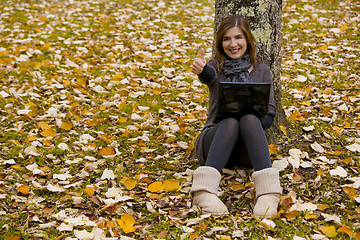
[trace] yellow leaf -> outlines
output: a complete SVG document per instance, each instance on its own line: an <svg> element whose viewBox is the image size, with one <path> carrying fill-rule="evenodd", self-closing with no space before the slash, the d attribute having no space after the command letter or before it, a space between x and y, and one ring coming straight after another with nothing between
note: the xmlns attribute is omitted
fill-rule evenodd
<svg viewBox="0 0 360 240"><path fill-rule="evenodd" d="M29 192L29 186L25 185L20 185L22 186L17 187L17 190L21 193L25 195L27 195Z"/></svg>
<svg viewBox="0 0 360 240"><path fill-rule="evenodd" d="M302 117L299 111L295 111L294 113L289 116L289 119L297 121L304 121L305 119L306 118Z"/></svg>
<svg viewBox="0 0 360 240"><path fill-rule="evenodd" d="M297 214L298 216L299 211L297 210L293 210L288 212L286 212L282 214L288 219L292 219L296 218Z"/></svg>
<svg viewBox="0 0 360 240"><path fill-rule="evenodd" d="M338 28L342 31L346 30L348 27L348 25L346 24L343 25Z"/></svg>
<svg viewBox="0 0 360 240"><path fill-rule="evenodd" d="M323 93L327 95L332 94L334 91L334 89L332 88L326 88Z"/></svg>
<svg viewBox="0 0 360 240"><path fill-rule="evenodd" d="M51 144L51 142L47 139L45 139L43 143L48 146L52 145Z"/></svg>
<svg viewBox="0 0 360 240"><path fill-rule="evenodd" d="M88 194L86 195L93 196L95 192L95 190L94 186L87 186L84 191Z"/></svg>
<svg viewBox="0 0 360 240"><path fill-rule="evenodd" d="M236 184L233 184L229 187L234 191L241 190L245 190L245 188L243 184L239 183L234 183Z"/></svg>
<svg viewBox="0 0 360 240"><path fill-rule="evenodd" d="M115 223L112 221L106 221L106 227L110 228L114 228L115 227Z"/></svg>
<svg viewBox="0 0 360 240"><path fill-rule="evenodd" d="M129 178L125 178L127 179L124 179L121 181L124 185L127 190L131 190L134 189L137 183L137 181L133 179Z"/></svg>
<svg viewBox="0 0 360 240"><path fill-rule="evenodd" d="M124 77L124 75L120 73L121 74L115 74L113 78L114 81L118 81L123 79Z"/></svg>
<svg viewBox="0 0 360 240"><path fill-rule="evenodd" d="M128 120L124 117L119 118L117 119L119 123L123 123L127 121Z"/></svg>
<svg viewBox="0 0 360 240"><path fill-rule="evenodd" d="M172 179L168 179L163 182L163 189L167 191L178 190L182 187L179 183L179 181L177 180Z"/></svg>
<svg viewBox="0 0 360 240"><path fill-rule="evenodd" d="M278 147L280 147L276 144L269 144L270 155L271 154L276 154L278 151Z"/></svg>
<svg viewBox="0 0 360 240"><path fill-rule="evenodd" d="M299 104L301 104L305 106L310 106L312 104L310 102L304 101Z"/></svg>
<svg viewBox="0 0 360 240"><path fill-rule="evenodd" d="M163 190L163 183L161 182L155 182L153 183L148 186L148 190L151 192L158 192Z"/></svg>
<svg viewBox="0 0 360 240"><path fill-rule="evenodd" d="M41 16L38 18L42 21L48 21L48 18L45 16Z"/></svg>
<svg viewBox="0 0 360 240"><path fill-rule="evenodd" d="M71 81L67 80L63 80L63 85L65 86L69 86L71 83Z"/></svg>
<svg viewBox="0 0 360 240"><path fill-rule="evenodd" d="M93 127L98 125L99 121L100 120L94 119L87 119L86 121L89 126Z"/></svg>
<svg viewBox="0 0 360 240"><path fill-rule="evenodd" d="M332 128L339 136L340 134L340 133L342 129L343 128L341 128L337 126L333 126Z"/></svg>
<svg viewBox="0 0 360 240"><path fill-rule="evenodd" d="M51 126L48 124L44 122L39 122L38 126L43 130L51 129Z"/></svg>
<svg viewBox="0 0 360 240"><path fill-rule="evenodd" d="M116 153L114 148L110 146L106 146L108 147L105 147L99 150L98 155L115 155Z"/></svg>
<svg viewBox="0 0 360 240"><path fill-rule="evenodd" d="M359 196L357 194L355 188L347 186L345 186L344 188L343 186L343 191L349 196L351 200L353 200Z"/></svg>
<svg viewBox="0 0 360 240"><path fill-rule="evenodd" d="M19 165L13 165L12 168L17 170L21 171L24 169Z"/></svg>
<svg viewBox="0 0 360 240"><path fill-rule="evenodd" d="M148 149L148 147L141 147L140 150L141 153L145 153Z"/></svg>
<svg viewBox="0 0 360 240"><path fill-rule="evenodd" d="M329 205L327 204L320 204L318 205L317 206L317 210L322 211L327 210L325 209L329 208Z"/></svg>
<svg viewBox="0 0 360 240"><path fill-rule="evenodd" d="M36 62L35 64L35 68L37 68L38 69L42 67L42 62Z"/></svg>
<svg viewBox="0 0 360 240"><path fill-rule="evenodd" d="M356 240L360 240L360 232L358 232L357 234L356 232L355 239ZM354 234L355 234L355 233L354 232Z"/></svg>
<svg viewBox="0 0 360 240"><path fill-rule="evenodd" d="M336 236L337 234L335 226L322 226L318 228L320 229L319 230L328 237L332 237L331 238Z"/></svg>
<svg viewBox="0 0 360 240"><path fill-rule="evenodd" d="M347 158L340 160L341 162L347 165L349 165L352 161L352 159L350 158Z"/></svg>
<svg viewBox="0 0 360 240"><path fill-rule="evenodd" d="M121 219L116 219L116 220L118 224L123 230L126 233L134 232L135 231L135 227L131 226L135 224L135 220L133 216L129 214L123 214L121 217Z"/></svg>
<svg viewBox="0 0 360 240"><path fill-rule="evenodd" d="M61 126L59 127L61 128L68 131L69 129L70 131L73 126L72 122L62 122Z"/></svg>
<svg viewBox="0 0 360 240"><path fill-rule="evenodd" d="M351 229L349 229L351 228L345 225L344 227L340 227L338 230L338 233L344 233L348 235L349 237L353 237L353 233Z"/></svg>
<svg viewBox="0 0 360 240"><path fill-rule="evenodd" d="M27 139L27 141L32 142L30 141L35 141L37 138L37 136L33 135L31 137L30 135Z"/></svg>
<svg viewBox="0 0 360 240"><path fill-rule="evenodd" d="M340 156L338 155L342 154L343 151L341 150L337 150L335 151L329 151L329 154Z"/></svg>
<svg viewBox="0 0 360 240"><path fill-rule="evenodd" d="M287 135L287 131L286 128L287 130L286 126L280 125L280 130L284 133L282 134Z"/></svg>
<svg viewBox="0 0 360 240"><path fill-rule="evenodd" d="M320 49L323 50L327 50L328 49L328 45L324 44L325 45L322 45Z"/></svg>
<svg viewBox="0 0 360 240"><path fill-rule="evenodd" d="M40 50L42 51L46 51L50 49L51 48L50 44L47 43L41 47Z"/></svg>
<svg viewBox="0 0 360 240"><path fill-rule="evenodd" d="M40 133L43 137L53 137L57 135L57 134L56 130L54 130L50 128L51 129L47 129Z"/></svg>
<svg viewBox="0 0 360 240"><path fill-rule="evenodd" d="M306 213L305 218L306 220L315 219L316 221L317 217L317 216L313 214Z"/></svg>

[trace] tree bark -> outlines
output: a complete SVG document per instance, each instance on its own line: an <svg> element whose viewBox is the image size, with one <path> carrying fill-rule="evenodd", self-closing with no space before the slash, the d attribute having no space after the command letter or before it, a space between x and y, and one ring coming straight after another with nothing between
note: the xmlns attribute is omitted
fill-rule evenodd
<svg viewBox="0 0 360 240"><path fill-rule="evenodd" d="M257 54L261 61L268 65L270 68L273 76L274 86L274 93L277 111L272 127L266 132L269 142L273 142L276 141L277 137L283 134L279 127L282 125L288 127L288 122L281 104L281 83L280 79L281 69L281 24L282 4L282 0L215 0L215 26L214 30L215 36L218 27L223 18L229 15L238 14L248 18L253 34L258 42L257 47ZM214 52L214 44L213 46L213 54Z"/></svg>

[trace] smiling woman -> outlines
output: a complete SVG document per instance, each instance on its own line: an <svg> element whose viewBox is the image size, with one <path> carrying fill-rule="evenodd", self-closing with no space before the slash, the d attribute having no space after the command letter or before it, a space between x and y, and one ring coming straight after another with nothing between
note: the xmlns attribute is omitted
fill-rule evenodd
<svg viewBox="0 0 360 240"><path fill-rule="evenodd" d="M269 67L256 61L255 39L251 32L248 22L243 16L234 15L224 18L216 34L216 50L214 59L205 64L204 52L201 48L201 58L195 60L192 69L193 73L197 74L201 82L208 86L210 94L208 116L205 126L196 141L196 154L201 165L205 165L195 170L193 176L193 184L191 190L195 205L199 207L203 212L218 215L228 214L227 206L217 197L217 191L221 178L222 169L237 166L253 168L255 171L252 176L256 190L256 202L253 212L255 217L270 217L277 213L277 209L281 192L278 170L272 167L268 145L264 130L271 126L276 112L271 73ZM267 115L265 120L257 118L255 111L241 109L236 116L227 117L218 121L216 117L219 107L219 86L221 82L246 82L271 83L271 92Z"/></svg>

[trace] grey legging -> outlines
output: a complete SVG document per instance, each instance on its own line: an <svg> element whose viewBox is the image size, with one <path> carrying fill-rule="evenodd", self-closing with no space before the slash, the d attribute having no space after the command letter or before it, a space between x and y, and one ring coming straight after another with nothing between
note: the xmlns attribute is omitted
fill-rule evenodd
<svg viewBox="0 0 360 240"><path fill-rule="evenodd" d="M203 145L205 160L206 158L205 166L210 166L216 168L220 173L224 167L242 166L254 168L255 171L271 167L271 163L269 150L264 128L269 127L272 123L272 117L270 124L266 124L269 126L264 127L260 121L255 115L247 114L238 120L234 118L226 118L218 123L208 131L204 137Z"/></svg>

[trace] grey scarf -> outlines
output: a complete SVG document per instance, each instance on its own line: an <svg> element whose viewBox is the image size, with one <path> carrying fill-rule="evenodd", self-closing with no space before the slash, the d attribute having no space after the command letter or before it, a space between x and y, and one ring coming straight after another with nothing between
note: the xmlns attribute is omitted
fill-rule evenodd
<svg viewBox="0 0 360 240"><path fill-rule="evenodd" d="M224 74L227 78L226 81L229 82L251 82L248 71L251 66L250 56L246 53L244 56L238 59L226 59L223 65L222 70Z"/></svg>

